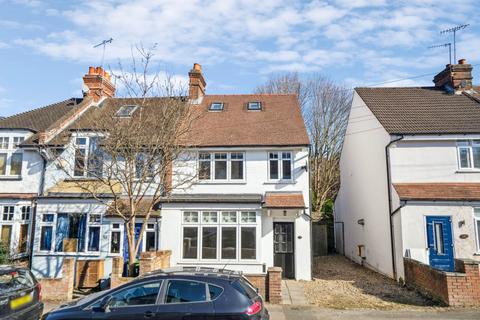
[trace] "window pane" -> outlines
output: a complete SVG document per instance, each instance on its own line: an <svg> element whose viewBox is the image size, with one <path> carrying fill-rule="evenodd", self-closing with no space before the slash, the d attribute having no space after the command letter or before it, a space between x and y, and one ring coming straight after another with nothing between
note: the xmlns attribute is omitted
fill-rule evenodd
<svg viewBox="0 0 480 320"><path fill-rule="evenodd" d="M460 167L463 168L470 168L471 166L470 162L469 149L467 148L461 148L459 149L460 157Z"/></svg>
<svg viewBox="0 0 480 320"><path fill-rule="evenodd" d="M202 180L209 180L211 177L211 168L210 161L200 161L199 166L199 173L198 171L199 179Z"/></svg>
<svg viewBox="0 0 480 320"><path fill-rule="evenodd" d="M153 232L149 231L151 232L146 232L146 251L154 251L156 250L155 243L155 232Z"/></svg>
<svg viewBox="0 0 480 320"><path fill-rule="evenodd" d="M243 161L242 161L234 160L236 161L231 161L231 179L236 180L242 180L243 178Z"/></svg>
<svg viewBox="0 0 480 320"><path fill-rule="evenodd" d="M49 251L51 250L52 238L52 230L53 230L52 226L42 226L41 231L40 250Z"/></svg>
<svg viewBox="0 0 480 320"><path fill-rule="evenodd" d="M1 236L0 241L1 239L2 244L8 248L10 248L11 235L12 227L11 225L4 225L2 226L1 227Z"/></svg>
<svg viewBox="0 0 480 320"><path fill-rule="evenodd" d="M88 176L95 177L101 177L103 173L103 161L104 157L102 149L99 146L100 139L95 137L90 138L89 148L88 165L87 164L88 172Z"/></svg>
<svg viewBox="0 0 480 320"><path fill-rule="evenodd" d="M54 215L52 214L43 214L42 221L45 222L53 222L54 220Z"/></svg>
<svg viewBox="0 0 480 320"><path fill-rule="evenodd" d="M242 212L241 215L241 222L244 223L255 223L256 221L256 212Z"/></svg>
<svg viewBox="0 0 480 320"><path fill-rule="evenodd" d="M237 213L234 211L230 211L232 212L222 212L222 222L225 223L236 223L237 221Z"/></svg>
<svg viewBox="0 0 480 320"><path fill-rule="evenodd" d="M222 247L221 258L224 259L236 259L236 228L234 227L223 227L222 230Z"/></svg>
<svg viewBox="0 0 480 320"><path fill-rule="evenodd" d="M477 169L480 169L480 147L472 147L473 163L473 167Z"/></svg>
<svg viewBox="0 0 480 320"><path fill-rule="evenodd" d="M270 171L269 173L270 179L278 179L278 161L276 160L271 160L269 161L270 167Z"/></svg>
<svg viewBox="0 0 480 320"><path fill-rule="evenodd" d="M214 300L219 297L222 293L223 292L223 288L213 285L210 284L208 285L209 289L210 299L213 300Z"/></svg>
<svg viewBox="0 0 480 320"><path fill-rule="evenodd" d="M21 224L20 227L19 247L19 252L23 252L22 253L27 251L27 247L28 229L28 224Z"/></svg>
<svg viewBox="0 0 480 320"><path fill-rule="evenodd" d="M8 149L9 139L8 137L0 137L0 149Z"/></svg>
<svg viewBox="0 0 480 320"><path fill-rule="evenodd" d="M55 246L55 251L63 251L63 240L69 238L69 219L67 214L58 214L57 217L56 233Z"/></svg>
<svg viewBox="0 0 480 320"><path fill-rule="evenodd" d="M6 166L7 154L0 154L0 175L5 175L6 173Z"/></svg>
<svg viewBox="0 0 480 320"><path fill-rule="evenodd" d="M241 230L241 259L256 259L256 228L254 227L242 227Z"/></svg>
<svg viewBox="0 0 480 320"><path fill-rule="evenodd" d="M154 283L150 283L144 284L137 286L132 287L113 294L109 307L113 308L125 306L144 305L151 305L156 304L157 297L159 292L161 282L156 282Z"/></svg>
<svg viewBox="0 0 480 320"><path fill-rule="evenodd" d="M215 179L223 179L223 180L227 178L227 154L225 153L219 153L215 154L215 176L214 174Z"/></svg>
<svg viewBox="0 0 480 320"><path fill-rule="evenodd" d="M443 232L442 227L442 223L436 223L434 224L435 230L435 244L436 250L438 254L443 254L444 252Z"/></svg>
<svg viewBox="0 0 480 320"><path fill-rule="evenodd" d="M184 227L183 232L183 258L186 259L196 259L197 257L198 239L198 228L196 227Z"/></svg>
<svg viewBox="0 0 480 320"><path fill-rule="evenodd" d="M10 171L10 175L21 175L22 167L23 154L21 153L15 153L11 155Z"/></svg>
<svg viewBox="0 0 480 320"><path fill-rule="evenodd" d="M477 242L477 247L479 251L480 249L480 220L475 220L476 224L476 228L477 236L476 234Z"/></svg>
<svg viewBox="0 0 480 320"><path fill-rule="evenodd" d="M206 284L204 283L190 281L170 280L168 285L165 303L182 303L197 302L206 301Z"/></svg>
<svg viewBox="0 0 480 320"><path fill-rule="evenodd" d="M184 214L183 218L185 223L197 223L198 221L198 212L184 212Z"/></svg>
<svg viewBox="0 0 480 320"><path fill-rule="evenodd" d="M291 160L282 160L282 178L285 179L290 179L292 178L291 173Z"/></svg>
<svg viewBox="0 0 480 320"><path fill-rule="evenodd" d="M113 253L120 253L120 232L118 231L116 231L111 233L111 245L110 252Z"/></svg>
<svg viewBox="0 0 480 320"><path fill-rule="evenodd" d="M215 227L204 227L202 230L202 259L216 259L217 257L217 228Z"/></svg>
<svg viewBox="0 0 480 320"><path fill-rule="evenodd" d="M82 176L84 175L85 167L85 149L76 149L75 152L75 159L74 176Z"/></svg>
<svg viewBox="0 0 480 320"><path fill-rule="evenodd" d="M204 223L215 223L218 221L218 217L217 212L203 212L202 215L202 219Z"/></svg>
<svg viewBox="0 0 480 320"><path fill-rule="evenodd" d="M89 227L89 236L88 251L99 251L100 230L100 227Z"/></svg>

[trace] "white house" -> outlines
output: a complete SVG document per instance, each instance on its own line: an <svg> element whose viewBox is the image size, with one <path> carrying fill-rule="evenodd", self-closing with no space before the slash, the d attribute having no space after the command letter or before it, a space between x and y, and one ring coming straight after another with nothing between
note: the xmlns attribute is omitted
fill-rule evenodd
<svg viewBox="0 0 480 320"><path fill-rule="evenodd" d="M193 125L195 134L189 144L196 146L185 150L186 157L174 163L173 173L177 166L197 179L189 188L174 190L168 201L158 203L155 214L151 216L142 238L141 251L172 250L171 265L209 266L239 270L249 273L265 273L269 266L282 266L285 278L311 280L310 208L308 169L309 142L296 96L279 94L205 95L206 83L199 65L195 64L190 73L190 107L202 115ZM31 270L39 277L59 277L64 257L73 256L78 260L102 260L104 279L111 274L113 256L127 256L123 220L109 213L108 207L72 187L71 180L84 178L81 171L72 173L73 178L66 176L64 170L59 168L58 155L73 158L75 154L85 155L85 164L95 139L90 133L71 129L79 124L83 116L104 106L122 101L114 97L115 90L107 73L100 68L91 68L83 81L89 89L88 94L76 104L74 111L63 116L53 128L39 132L38 149L43 150L46 163L41 186L35 190L36 209ZM75 252L66 249L64 239L76 238ZM102 196L108 200L111 195L106 191Z"/></svg>
<svg viewBox="0 0 480 320"><path fill-rule="evenodd" d="M407 256L442 270L453 271L455 258L479 259L480 247L480 89L472 85L472 67L461 59L458 64L448 66L434 78L435 87L371 88L356 88L353 100L340 163L341 175L341 188L335 204L335 219L337 246L346 256L392 278L404 278L403 257Z"/></svg>
<svg viewBox="0 0 480 320"><path fill-rule="evenodd" d="M32 229L31 224L34 213L36 197L42 189L44 169L44 158L38 148L39 133L46 131L63 117L76 109L80 99L73 98L61 102L30 111L14 115L0 120L0 231L2 244L7 247L12 257L19 259L26 259L31 249L30 243Z"/></svg>

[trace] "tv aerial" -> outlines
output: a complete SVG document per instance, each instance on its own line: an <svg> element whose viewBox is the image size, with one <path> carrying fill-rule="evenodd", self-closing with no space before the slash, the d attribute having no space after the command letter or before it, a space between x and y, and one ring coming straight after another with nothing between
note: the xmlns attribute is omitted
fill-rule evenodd
<svg viewBox="0 0 480 320"><path fill-rule="evenodd" d="M101 63L101 67L103 68L104 59L105 53L105 48L107 43L109 43L111 44L113 40L113 38L108 39L104 40L98 44L93 46L93 48L96 48L100 46L103 46L103 49Z"/></svg>
<svg viewBox="0 0 480 320"><path fill-rule="evenodd" d="M447 47L449 48L449 63L452 64L452 53L451 49L452 45L451 43L443 43L445 44L440 44L429 46L428 49L432 49L436 48Z"/></svg>
<svg viewBox="0 0 480 320"><path fill-rule="evenodd" d="M457 61L456 54L456 33L459 31L464 29L470 25L468 24L462 24L464 25L459 25L451 28L440 31L440 35L441 34L453 33L453 45L454 59L455 63Z"/></svg>

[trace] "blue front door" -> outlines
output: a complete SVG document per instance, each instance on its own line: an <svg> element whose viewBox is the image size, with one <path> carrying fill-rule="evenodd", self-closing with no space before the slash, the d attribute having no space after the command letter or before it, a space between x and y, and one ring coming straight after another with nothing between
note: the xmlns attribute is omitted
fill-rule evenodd
<svg viewBox="0 0 480 320"><path fill-rule="evenodd" d="M127 233L125 230L124 235L124 244L123 248L124 266L123 275L126 276L128 275L128 265L129 253L128 244ZM135 244L136 244L140 236L140 232L142 227L142 223L136 223L134 228L135 236ZM142 246L142 240L141 240L137 254L137 259L140 255ZM126 229L126 224L125 227Z"/></svg>
<svg viewBox="0 0 480 320"><path fill-rule="evenodd" d="M454 262L453 243L451 221L451 216L426 216L427 240L429 252L429 264L434 268L445 271L454 271Z"/></svg>

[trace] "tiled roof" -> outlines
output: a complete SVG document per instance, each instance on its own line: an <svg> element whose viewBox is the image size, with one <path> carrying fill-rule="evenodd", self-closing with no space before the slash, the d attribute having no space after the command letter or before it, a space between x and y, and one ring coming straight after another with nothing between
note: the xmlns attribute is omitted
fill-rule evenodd
<svg viewBox="0 0 480 320"><path fill-rule="evenodd" d="M480 183L398 183L393 186L398 194L401 200L434 200L457 201L467 201L480 200Z"/></svg>
<svg viewBox="0 0 480 320"><path fill-rule="evenodd" d="M301 193L280 193L268 192L265 194L264 205L265 208L305 208L305 204L303 196Z"/></svg>
<svg viewBox="0 0 480 320"><path fill-rule="evenodd" d="M137 217L145 217L146 213L149 209L152 203L153 198L147 197L137 202L137 209L136 213ZM121 211L126 213L129 206L128 199L119 199L117 203L118 203L118 207ZM158 204L155 204L152 209L150 213L150 217L159 217L161 213L160 209ZM109 207L106 212L106 216L118 216L117 212L115 211L113 203Z"/></svg>
<svg viewBox="0 0 480 320"><path fill-rule="evenodd" d="M83 99L71 98L66 100L43 107L20 113L4 118L0 120L0 128L15 129L27 129L36 132L45 130L68 113L74 110Z"/></svg>
<svg viewBox="0 0 480 320"><path fill-rule="evenodd" d="M309 141L299 105L295 95L271 94L254 94L250 95L206 95L201 104L191 106L196 116L187 138L187 144L191 146L207 147L222 146L307 146ZM131 99L110 98L106 100L101 108L92 108L68 129L73 130L93 128L93 124L88 122L101 117L103 112L116 112L121 105L128 104ZM262 111L248 111L246 107L248 102L257 102L262 102ZM224 111L209 111L209 107L212 102L222 102L224 106ZM155 100L164 98L148 98L144 105L146 111L149 106L155 107ZM59 137L53 143L61 143L66 140ZM149 108L148 112L155 112L155 108Z"/></svg>
<svg viewBox="0 0 480 320"><path fill-rule="evenodd" d="M18 199L24 199L29 200L34 198L38 195L35 193L0 193L0 199L9 199L13 198Z"/></svg>
<svg viewBox="0 0 480 320"><path fill-rule="evenodd" d="M480 133L480 102L464 94L448 94L444 90L433 87L404 87L402 88L355 88L356 91L388 133L393 134L438 134L475 133Z"/></svg>

